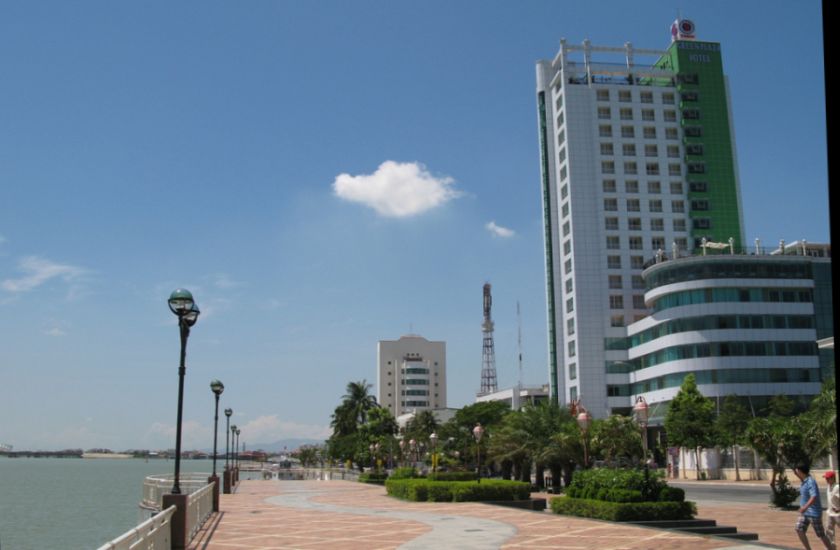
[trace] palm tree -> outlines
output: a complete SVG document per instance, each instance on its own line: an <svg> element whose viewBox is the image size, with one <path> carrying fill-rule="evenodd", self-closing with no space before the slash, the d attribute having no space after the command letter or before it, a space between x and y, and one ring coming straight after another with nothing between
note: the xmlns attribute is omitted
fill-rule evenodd
<svg viewBox="0 0 840 550"><path fill-rule="evenodd" d="M378 406L375 396L368 394L372 385L367 383L366 380L355 382L349 382L346 388L346 394L341 398L343 399L342 406L347 408L343 411L348 415L348 419L352 419L357 426L366 422L369 411Z"/></svg>

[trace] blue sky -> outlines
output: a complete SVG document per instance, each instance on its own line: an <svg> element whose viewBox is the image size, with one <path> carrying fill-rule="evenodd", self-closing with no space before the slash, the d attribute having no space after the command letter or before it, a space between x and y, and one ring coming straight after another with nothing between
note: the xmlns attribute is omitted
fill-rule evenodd
<svg viewBox="0 0 840 550"><path fill-rule="evenodd" d="M174 447L179 339L175 319L165 304L169 293L179 285L192 290L203 312L188 343L184 447L212 445L212 395L207 384L215 377L226 383L221 406L233 408L245 443L328 434L329 417L349 380L375 381L376 342L412 332L447 343L449 406L469 404L480 384L482 284L492 282L499 384L507 387L517 382L516 303L521 302L525 384L547 381L543 258L533 62L555 56L560 40L665 49L677 11L696 22L698 39L720 42L731 89L747 239L828 241L828 221L822 32L820 2L598 2L546 1L464 1L248 2L3 2L0 12L0 283L0 441L22 449Z"/></svg>

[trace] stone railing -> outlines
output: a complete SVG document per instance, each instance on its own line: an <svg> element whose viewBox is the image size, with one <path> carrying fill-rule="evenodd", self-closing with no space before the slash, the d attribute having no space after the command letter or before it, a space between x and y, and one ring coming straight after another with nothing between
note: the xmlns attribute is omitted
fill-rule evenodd
<svg viewBox="0 0 840 550"><path fill-rule="evenodd" d="M117 538L101 546L98 550L124 550L147 549L169 549L171 545L171 526L172 518L176 510L175 506L171 506Z"/></svg>
<svg viewBox="0 0 840 550"><path fill-rule="evenodd" d="M191 540L214 510L213 494L214 484L210 483L201 489L188 495L187 501L186 522L187 541Z"/></svg>
<svg viewBox="0 0 840 550"><path fill-rule="evenodd" d="M144 479L143 486L143 495L140 507L147 510L157 511L161 509L163 495L171 492L174 481L174 475L170 474L162 474L149 476ZM182 473L179 477L179 485L183 494L191 494L205 487L208 483L209 473Z"/></svg>

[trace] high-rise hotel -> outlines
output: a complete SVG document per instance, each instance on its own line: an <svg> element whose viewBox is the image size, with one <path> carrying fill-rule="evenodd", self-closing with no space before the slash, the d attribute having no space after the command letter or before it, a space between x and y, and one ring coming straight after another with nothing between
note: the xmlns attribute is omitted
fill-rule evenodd
<svg viewBox="0 0 840 550"><path fill-rule="evenodd" d="M562 41L555 59L538 61L536 71L546 269L549 341L549 376L551 396L562 404L578 398L595 417L630 411L631 396L609 394L620 377L626 386L628 326L648 316L642 272L658 258L687 256L704 244L725 244L740 251L745 245L733 126L727 79L723 71L720 43L695 40L693 24L686 19L674 23L671 45L665 50L638 49L628 42L622 47L601 47L586 40L579 46Z"/></svg>

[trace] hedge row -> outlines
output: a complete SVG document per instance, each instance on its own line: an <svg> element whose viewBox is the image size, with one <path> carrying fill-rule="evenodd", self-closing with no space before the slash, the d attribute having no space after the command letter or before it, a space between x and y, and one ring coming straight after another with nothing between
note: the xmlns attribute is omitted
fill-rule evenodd
<svg viewBox="0 0 840 550"><path fill-rule="evenodd" d="M566 491L566 495L574 498L611 501L616 502L666 501L676 501L678 496L674 493L668 492L660 496L667 485L658 472L652 471L647 474L642 470L614 468L596 468L574 472L572 482Z"/></svg>
<svg viewBox="0 0 840 550"><path fill-rule="evenodd" d="M688 501L676 502L610 502L597 500L573 498L564 496L551 499L551 508L554 513L619 522L626 521L673 520L692 519L696 513L696 504Z"/></svg>
<svg viewBox="0 0 840 550"><path fill-rule="evenodd" d="M389 478L390 479L411 479L421 477L420 475L414 467L401 467L393 470Z"/></svg>
<svg viewBox="0 0 840 550"><path fill-rule="evenodd" d="M359 475L358 477L358 481L363 483L367 483L383 485L388 476L387 472L367 472Z"/></svg>
<svg viewBox="0 0 840 550"><path fill-rule="evenodd" d="M517 500L527 500L530 496L530 483L501 480L485 480L480 483L472 481L432 481L425 479L395 479L391 478L385 481L386 490L389 495L402 499L412 501L447 502L486 501Z"/></svg>
<svg viewBox="0 0 840 550"><path fill-rule="evenodd" d="M447 471L445 472L436 472L430 473L425 477L431 481L476 481L476 476L475 472L463 471Z"/></svg>

